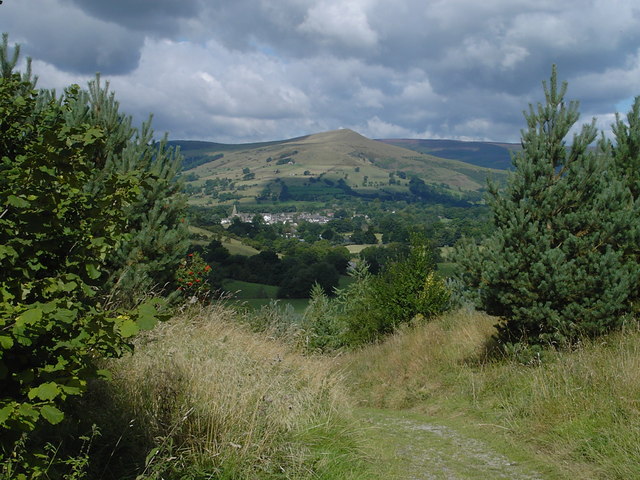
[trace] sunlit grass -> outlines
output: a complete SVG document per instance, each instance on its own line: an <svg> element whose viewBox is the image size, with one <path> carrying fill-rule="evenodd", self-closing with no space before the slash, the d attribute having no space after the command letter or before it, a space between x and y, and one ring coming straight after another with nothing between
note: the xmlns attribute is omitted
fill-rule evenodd
<svg viewBox="0 0 640 480"><path fill-rule="evenodd" d="M380 345L371 346L343 357L343 368L348 374L353 393L362 405L397 409L410 408L445 418L469 417L486 432L487 437L502 436L510 442L524 446L535 456L575 478L640 478L640 333L636 327L595 340L586 340L573 351L547 351L540 357L533 355L516 359L491 357L486 354L497 319L476 312L458 311L430 323L401 331Z"/></svg>
<svg viewBox="0 0 640 480"><path fill-rule="evenodd" d="M207 472L205 478L253 479L258 478L365 478L357 433L349 419L350 403L338 376L331 372L331 362L300 356L284 345L250 333L232 321L234 312L220 305L204 309L193 310L160 326L139 341L134 354L113 363L113 390L117 396L115 403L127 408L153 449L144 474L159 473L156 479L172 473Z"/></svg>

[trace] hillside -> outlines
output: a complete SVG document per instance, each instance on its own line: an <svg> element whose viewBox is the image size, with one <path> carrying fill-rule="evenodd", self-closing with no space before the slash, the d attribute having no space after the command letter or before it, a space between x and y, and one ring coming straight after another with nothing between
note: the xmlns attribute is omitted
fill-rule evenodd
<svg viewBox="0 0 640 480"><path fill-rule="evenodd" d="M507 170L512 167L511 156L511 152L518 150L520 145L516 144L485 142L446 140L416 139L381 139L380 142L416 151L422 153L433 155L443 158L458 160L478 166L496 169Z"/></svg>
<svg viewBox="0 0 640 480"><path fill-rule="evenodd" d="M238 200L242 202L285 200L320 200L332 197L357 196L388 199L412 197L436 201L467 198L482 189L488 176L500 179L507 175L504 171L485 168L455 160L438 157L367 138L351 130L342 129L281 141L239 145L231 145L203 142L173 141L186 157L185 168L193 203L208 203L213 198L218 203ZM411 181L413 176L423 181Z"/></svg>

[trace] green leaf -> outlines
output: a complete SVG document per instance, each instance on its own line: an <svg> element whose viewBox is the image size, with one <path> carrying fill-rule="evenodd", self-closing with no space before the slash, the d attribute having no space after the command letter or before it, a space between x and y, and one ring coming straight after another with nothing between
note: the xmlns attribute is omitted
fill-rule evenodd
<svg viewBox="0 0 640 480"><path fill-rule="evenodd" d="M11 348L14 344L14 342L12 338L7 336L0 336L0 346L1 348L6 350Z"/></svg>
<svg viewBox="0 0 640 480"><path fill-rule="evenodd" d="M0 245L0 260L9 257L15 258L19 256L15 249L9 246L4 245Z"/></svg>
<svg viewBox="0 0 640 480"><path fill-rule="evenodd" d="M14 195L9 195L6 204L16 207L21 208L25 208L29 206L30 202L27 201Z"/></svg>
<svg viewBox="0 0 640 480"><path fill-rule="evenodd" d="M26 311L19 316L16 321L16 326L22 326L36 323L41 320L43 313L41 308L37 307Z"/></svg>
<svg viewBox="0 0 640 480"><path fill-rule="evenodd" d="M142 330L151 330L155 327L158 322L157 318L154 316L143 316L138 318L137 323L138 327Z"/></svg>
<svg viewBox="0 0 640 480"><path fill-rule="evenodd" d="M61 386L62 391L68 395L78 395L82 393L82 388L78 386L64 385Z"/></svg>
<svg viewBox="0 0 640 480"><path fill-rule="evenodd" d="M0 425L3 425L10 416L13 410L13 404L9 404L0 409Z"/></svg>
<svg viewBox="0 0 640 480"><path fill-rule="evenodd" d="M77 317L77 311L61 308L59 308L53 313L52 318L59 321L59 322L69 324L73 322Z"/></svg>
<svg viewBox="0 0 640 480"><path fill-rule="evenodd" d="M150 330L154 328L158 321L157 316L157 311L153 304L145 303L140 306L137 311L138 315L137 322L138 327L142 330Z"/></svg>
<svg viewBox="0 0 640 480"><path fill-rule="evenodd" d="M76 289L78 285L76 282L72 281L71 282L63 283L60 288L61 288L62 291L66 292L70 292Z"/></svg>
<svg viewBox="0 0 640 480"><path fill-rule="evenodd" d="M120 333L122 337L127 338L135 335L139 332L139 328L138 324L134 321L130 319L126 319L120 324L119 329Z"/></svg>
<svg viewBox="0 0 640 480"><path fill-rule="evenodd" d="M39 415L37 410L31 405L27 403L22 403L18 408L18 413L23 417L27 417L35 421L38 417Z"/></svg>
<svg viewBox="0 0 640 480"><path fill-rule="evenodd" d="M35 388L30 390L28 394L28 398L32 400L36 398L47 401L48 400L52 400L57 397L60 392L60 388L56 383L52 382L48 382L40 385Z"/></svg>
<svg viewBox="0 0 640 480"><path fill-rule="evenodd" d="M49 405L44 405L40 411L41 415L50 423L54 425L59 423L63 420L64 416L63 412L53 406Z"/></svg>
<svg viewBox="0 0 640 480"><path fill-rule="evenodd" d="M87 263L85 266L88 276L92 279L96 279L100 277L100 273L95 264L91 263Z"/></svg>
<svg viewBox="0 0 640 480"><path fill-rule="evenodd" d="M111 381L112 379L112 375L110 371L105 369L101 369L96 371L96 374L98 377L108 381Z"/></svg>

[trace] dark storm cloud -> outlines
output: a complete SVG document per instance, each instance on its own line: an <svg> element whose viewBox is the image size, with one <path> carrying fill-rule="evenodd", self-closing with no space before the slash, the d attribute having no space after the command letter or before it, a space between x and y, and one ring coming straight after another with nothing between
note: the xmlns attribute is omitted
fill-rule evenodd
<svg viewBox="0 0 640 480"><path fill-rule="evenodd" d="M21 43L23 53L36 59L42 59L65 71L86 74L101 72L107 74L124 74L136 68L140 57L140 50L144 43L144 35L115 24L107 23L89 17L74 7L52 0L7 0L0 11L0 27L2 31L10 33L10 41Z"/></svg>
<svg viewBox="0 0 640 480"><path fill-rule="evenodd" d="M115 23L133 29L155 32L161 35L168 35L176 33L179 29L179 21L197 17L200 10L200 0L71 0L67 0L89 15L101 20Z"/></svg>

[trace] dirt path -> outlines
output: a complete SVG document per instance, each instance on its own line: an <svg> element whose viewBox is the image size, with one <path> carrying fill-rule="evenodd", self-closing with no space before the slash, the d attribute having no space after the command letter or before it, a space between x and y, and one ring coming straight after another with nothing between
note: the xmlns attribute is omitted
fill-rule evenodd
<svg viewBox="0 0 640 480"><path fill-rule="evenodd" d="M369 442L374 450L372 454L381 467L380 478L417 480L430 479L445 479L449 480L468 479L496 479L527 480L542 479L543 477L495 450L487 444L462 434L451 427L432 423L428 417L400 412L366 409L358 412L358 416L367 428Z"/></svg>

